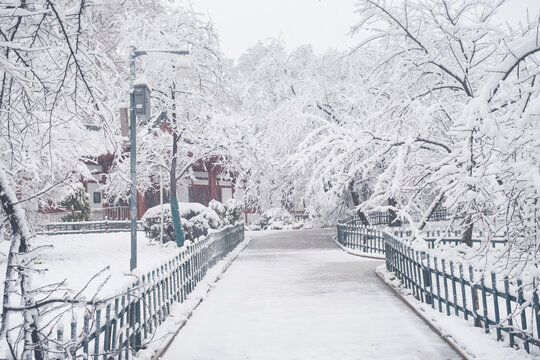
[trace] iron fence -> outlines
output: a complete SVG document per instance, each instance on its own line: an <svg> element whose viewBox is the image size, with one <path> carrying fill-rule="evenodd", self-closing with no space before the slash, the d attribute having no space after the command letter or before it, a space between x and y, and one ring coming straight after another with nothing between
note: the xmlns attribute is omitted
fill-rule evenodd
<svg viewBox="0 0 540 360"><path fill-rule="evenodd" d="M383 225L392 226L391 222L391 217L388 211L369 212L369 219L370 225L374 226L378 226ZM441 207L437 207L429 217L427 221L436 222L447 221L452 219L452 213L448 211L448 209ZM409 222L405 219L400 219L396 224L408 224ZM418 220L421 218L421 214L416 214L418 215L412 217ZM460 215L455 218L460 218L464 217Z"/></svg>
<svg viewBox="0 0 540 360"><path fill-rule="evenodd" d="M337 228L338 235L337 240L343 246L351 249L373 254L379 254L383 255L385 252L385 240L388 235L380 230L374 228L362 226L360 220L354 219L344 223L338 223Z"/></svg>
<svg viewBox="0 0 540 360"><path fill-rule="evenodd" d="M106 220L104 221L95 221L73 222L60 222L47 224L41 227L43 229L35 232L38 234L43 235L77 234L94 233L100 233L119 232L130 231L131 222L127 220L125 221L110 221ZM138 230L142 230L142 222L138 220L137 224Z"/></svg>
<svg viewBox="0 0 540 360"><path fill-rule="evenodd" d="M385 254L385 249L384 241L389 235L385 232L374 227L365 227L359 218L353 218L351 219L338 221L337 230L339 243L346 247L368 253L372 253ZM425 231L422 235L423 239L427 242L428 248L432 249L438 244L446 245L450 244L454 245L458 245L462 243L461 236L462 231L453 229L446 230L434 229ZM394 238L408 238L412 236L412 231L402 227L393 229L391 233ZM500 246L507 245L506 234L502 234L491 239L488 245L494 248ZM476 232L472 240L473 246L480 246L486 242L482 240L483 232Z"/></svg>
<svg viewBox="0 0 540 360"><path fill-rule="evenodd" d="M70 322L69 330L66 334L62 325L56 331L57 349L50 349L51 354L56 354L56 358L74 358L114 360L128 360L150 340L155 331L170 313L172 305L176 302L183 303L208 270L240 244L244 238L244 224L239 224L212 234L186 247L173 259L141 277L122 295L99 305L93 314L87 311L83 319L82 328L75 317ZM66 341L65 336L69 336L70 341ZM68 347L58 345L68 343Z"/></svg>
<svg viewBox="0 0 540 360"><path fill-rule="evenodd" d="M451 229L445 230L437 229L435 230L428 230L423 233L423 239L428 243L428 248L433 249L436 244L449 245L447 244L456 245L462 244L462 230ZM489 241L489 245L493 248L506 245L507 244L506 235L505 233L494 237ZM398 238L408 238L412 236L412 230L399 229L392 232L393 237ZM472 235L474 236L471 241L473 246L480 246L486 242L482 239L484 235L482 231L480 231Z"/></svg>
<svg viewBox="0 0 540 360"><path fill-rule="evenodd" d="M449 316L454 315L472 322L475 326L482 327L486 333L495 332L498 341L506 341L513 347L521 347L531 353L531 345L535 347L534 353L540 354L540 307L536 283L524 284L520 279L498 278L495 273L486 273L481 270L435 257L431 257L429 253L420 252L408 246L398 239L390 237L385 241L386 266L417 299L432 306L436 310ZM526 300L524 293L528 294Z"/></svg>
<svg viewBox="0 0 540 360"><path fill-rule="evenodd" d="M416 250L407 245L400 237L410 237L412 232L405 230L395 230L392 236L374 228L362 226L358 219L337 222L338 243L346 247L368 253L385 254L386 268L398 278L405 288L409 289L414 297L442 313L458 316L484 329L486 333L495 331L498 341L506 341L513 347L519 346L530 352L540 353L540 307L536 281L525 284L520 279L498 278L495 273L486 273L481 270L445 259L433 257L428 253ZM461 244L460 231L450 231L442 233L438 230L431 230L425 234L431 237L426 240L431 250L437 241L442 244ZM507 243L502 237L491 241L491 246ZM475 244L481 243L479 239L474 239Z"/></svg>
<svg viewBox="0 0 540 360"><path fill-rule="evenodd" d="M130 210L129 206L109 206L111 207L96 208L92 208L90 214L89 218L91 221L120 220L130 220ZM81 211L72 211L64 210L62 211L53 212L47 213L37 213L36 217L36 221L41 224L53 223L62 222L64 218L70 215L76 215L81 214Z"/></svg>

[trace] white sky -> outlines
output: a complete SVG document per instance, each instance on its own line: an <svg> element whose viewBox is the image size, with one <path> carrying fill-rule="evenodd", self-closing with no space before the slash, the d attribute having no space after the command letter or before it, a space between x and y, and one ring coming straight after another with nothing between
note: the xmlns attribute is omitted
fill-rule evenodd
<svg viewBox="0 0 540 360"><path fill-rule="evenodd" d="M272 38L279 38L285 41L289 50L305 44L312 44L315 52L323 52L331 48L343 50L351 47L359 40L346 35L355 23L358 17L353 13L357 0L192 0L195 10L209 14L220 34L222 48L226 56L236 59L249 47L255 45L257 41ZM538 14L540 10L540 0L510 0L504 6L500 16L505 17L512 23L517 23L520 19L524 19L528 7L531 14Z"/></svg>

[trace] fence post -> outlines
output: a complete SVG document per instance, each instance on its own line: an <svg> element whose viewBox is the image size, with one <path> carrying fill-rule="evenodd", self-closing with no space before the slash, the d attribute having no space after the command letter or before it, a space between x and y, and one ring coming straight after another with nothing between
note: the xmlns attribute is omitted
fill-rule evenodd
<svg viewBox="0 0 540 360"><path fill-rule="evenodd" d="M454 269L454 264L452 260L448 263L450 264L450 268L452 284L452 288L454 305L454 311L456 316L459 316L459 311L458 307L457 294L456 279Z"/></svg>
<svg viewBox="0 0 540 360"><path fill-rule="evenodd" d="M517 281L518 291L518 302L520 306L521 308L525 302L524 298L523 291L523 286L522 282L519 278ZM527 328L527 324L525 311L521 310L521 320L522 330L524 333ZM527 338L525 338L524 341L524 347L528 354L529 352L530 354L529 342Z"/></svg>
<svg viewBox="0 0 540 360"><path fill-rule="evenodd" d="M489 328L488 311L487 307L486 290L484 276L484 274L482 274L481 282L482 300L483 311L484 323L485 333L489 333Z"/></svg>
<svg viewBox="0 0 540 360"><path fill-rule="evenodd" d="M501 330L499 326L500 324L499 300L498 297L499 297L499 293L497 289L496 282L496 274L492 272L491 273L492 287L493 295L494 307L496 327L497 341L500 341L502 338L501 334Z"/></svg>
<svg viewBox="0 0 540 360"><path fill-rule="evenodd" d="M469 265L468 269L469 271L469 275L471 291L471 294L473 309L474 322L476 327L481 327L481 323L478 315L479 303L477 289L474 284L474 278L473 269L471 265Z"/></svg>
<svg viewBox="0 0 540 360"><path fill-rule="evenodd" d="M459 267L460 278L461 290L462 300L463 304L464 318L466 320L468 320L468 314L467 303L465 287L464 278L463 266L460 262Z"/></svg>
<svg viewBox="0 0 540 360"><path fill-rule="evenodd" d="M71 356L71 358L75 358L77 345L77 323L75 318L72 318L70 325L70 340L69 352Z"/></svg>
<svg viewBox="0 0 540 360"><path fill-rule="evenodd" d="M135 338L135 342L134 347L135 351L138 351L141 347L142 342L141 335L141 296L136 293L135 294L135 295L137 299L134 303L135 310L135 314L134 328L136 329ZM141 285L138 280L136 283L135 289L140 289L137 291L140 295L140 291Z"/></svg>
<svg viewBox="0 0 540 360"><path fill-rule="evenodd" d="M58 327L57 330L57 350L59 351L59 355L60 359L64 359L65 357L65 356L62 345L63 341L63 327Z"/></svg>
<svg viewBox="0 0 540 360"><path fill-rule="evenodd" d="M97 309L95 313L95 324L96 332L99 331L101 322L101 310ZM99 333L97 333L97 335L94 339L94 359L96 359L97 360L98 358L97 354L99 354Z"/></svg>
<svg viewBox="0 0 540 360"><path fill-rule="evenodd" d="M537 282L533 280L533 312L536 325L536 327L537 335L540 336L540 305L537 287ZM540 349L540 344L538 346Z"/></svg>
<svg viewBox="0 0 540 360"><path fill-rule="evenodd" d="M513 326L512 309L511 305L510 296L509 281L508 276L505 276L504 279L505 296L506 306L506 311L508 318L508 324L511 329ZM509 335L510 347L514 347L515 343L514 339L514 335L512 331L511 332L510 330Z"/></svg>
<svg viewBox="0 0 540 360"><path fill-rule="evenodd" d="M434 307L432 293L431 273L430 266L430 258L428 253L427 256L426 262L427 260L427 266L423 267L423 271L424 285L426 297L426 304L431 304L434 309Z"/></svg>

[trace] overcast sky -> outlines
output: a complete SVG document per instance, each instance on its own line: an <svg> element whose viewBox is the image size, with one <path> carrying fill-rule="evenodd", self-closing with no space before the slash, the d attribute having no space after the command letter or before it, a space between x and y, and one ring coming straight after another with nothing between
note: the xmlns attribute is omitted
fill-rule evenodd
<svg viewBox="0 0 540 360"><path fill-rule="evenodd" d="M342 50L352 47L358 40L347 35L351 26L355 24L356 18L354 11L356 0L191 0L196 10L209 14L219 31L221 38L222 48L226 56L236 59L249 47L254 45L260 40L271 38L279 38L285 41L289 50L304 44L312 44L316 52L323 52L331 48L336 48ZM505 6L501 13L513 23L525 17L526 9L535 14L540 13L540 0L510 0Z"/></svg>

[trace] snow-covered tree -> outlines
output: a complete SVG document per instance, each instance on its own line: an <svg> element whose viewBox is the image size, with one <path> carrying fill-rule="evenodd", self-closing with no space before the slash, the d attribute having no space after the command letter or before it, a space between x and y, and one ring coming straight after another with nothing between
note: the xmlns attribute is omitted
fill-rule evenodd
<svg viewBox="0 0 540 360"><path fill-rule="evenodd" d="M81 176L91 176L83 162L86 157L102 152L108 140L111 145L113 137L108 125L111 117L104 92L106 82L99 68L105 69L111 64L100 43L93 38L94 31L89 20L99 10L92 1L59 1L38 0L34 1L12 1L0 3L0 149L0 201L7 226L3 235L11 242L6 264L0 337L2 348L7 349L13 359L28 358L33 351L35 358L43 358L45 332L40 318L44 299L51 294L50 289L32 289L31 280L35 257L40 247L31 242L31 230L26 219L41 205L53 203L63 198L69 188L80 181Z"/></svg>
<svg viewBox="0 0 540 360"><path fill-rule="evenodd" d="M224 143L224 125L217 116L227 110L228 93L226 85L227 79L225 70L229 65L220 52L218 37L210 20L189 6L185 6L181 3L169 3L161 1L154 1L151 7L130 12L131 20L120 33L121 39L118 46L126 49L131 46L147 50L158 49L190 50L190 54L185 59L175 55L149 52L137 62L138 76L145 79L152 90L152 119L138 125L137 163L139 192L152 187L159 172L163 170L169 180L166 189L170 191L170 204L173 218L179 220L176 194L179 181L190 177L192 165L204 159L227 159ZM116 172L112 174L108 189L109 193L118 197L126 197L128 184L128 158L120 156ZM178 241L182 238L181 227L176 223ZM139 25L146 22L144 28Z"/></svg>
<svg viewBox="0 0 540 360"><path fill-rule="evenodd" d="M457 216L463 217L464 242L470 243L474 224L478 224L491 237L502 230L509 232L511 240L518 240L518 234L528 233L527 249L531 239L537 238L538 226L534 220L536 197L534 174L538 172L537 145L524 146L520 140L538 136L533 124L538 114L534 106L537 95L538 50L538 17L518 31L503 31L493 17L501 3L474 3L459 0L434 2L410 1L366 1L359 2L358 13L362 15L358 27L371 30L375 34L356 51L372 46L384 55L374 65L373 76L381 85L387 76L395 87L407 90L398 97L395 90L386 103L385 109L391 110L378 119L387 125L373 134L375 142L370 142L370 146L386 145L394 156L384 159L387 163L374 188L372 204L391 197L399 198L397 209L402 216L410 218L416 211L424 215L420 228L436 205L443 204ZM518 153L528 163L527 170L516 171L522 165ZM388 93L392 89L383 85L376 88Z"/></svg>

